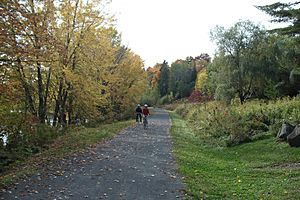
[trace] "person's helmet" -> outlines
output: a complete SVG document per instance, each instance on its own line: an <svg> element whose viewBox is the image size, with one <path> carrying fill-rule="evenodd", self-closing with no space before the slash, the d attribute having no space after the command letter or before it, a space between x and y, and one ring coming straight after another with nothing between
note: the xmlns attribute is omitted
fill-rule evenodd
<svg viewBox="0 0 300 200"><path fill-rule="evenodd" d="M143 106L148 107L148 105L146 104Z"/></svg>
<svg viewBox="0 0 300 200"><path fill-rule="evenodd" d="M139 107L140 107L140 104L136 105Z"/></svg>

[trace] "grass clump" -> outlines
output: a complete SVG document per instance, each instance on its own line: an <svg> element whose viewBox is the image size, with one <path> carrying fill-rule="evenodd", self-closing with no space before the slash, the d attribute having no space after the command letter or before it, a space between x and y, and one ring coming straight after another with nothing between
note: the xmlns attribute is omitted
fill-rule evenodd
<svg viewBox="0 0 300 200"><path fill-rule="evenodd" d="M190 199L270 199L274 200L287 199L300 199L300 194L298 191L300 183L300 162L299 158L300 152L299 148L291 148L285 143L277 143L275 138L268 138L254 141L254 142L243 144L232 147L207 145L207 141L198 136L199 133L195 133L189 126L188 122L175 113L171 113L172 121L172 127L171 132L173 140L174 150L175 157L179 166L180 173L185 177L185 181Z"/></svg>

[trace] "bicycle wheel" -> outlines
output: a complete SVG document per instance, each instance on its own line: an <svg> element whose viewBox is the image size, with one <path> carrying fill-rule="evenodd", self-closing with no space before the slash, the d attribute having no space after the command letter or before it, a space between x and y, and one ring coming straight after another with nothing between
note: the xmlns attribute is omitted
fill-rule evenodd
<svg viewBox="0 0 300 200"><path fill-rule="evenodd" d="M144 129L147 129L147 123L148 125L147 117L144 117L143 120Z"/></svg>

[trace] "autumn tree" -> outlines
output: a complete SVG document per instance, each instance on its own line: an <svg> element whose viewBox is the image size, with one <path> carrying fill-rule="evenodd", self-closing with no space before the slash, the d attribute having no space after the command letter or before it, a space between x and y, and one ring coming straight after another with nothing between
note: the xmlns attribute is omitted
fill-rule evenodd
<svg viewBox="0 0 300 200"><path fill-rule="evenodd" d="M47 107L47 100L49 89L51 71L49 67L53 61L53 57L51 57L54 49L52 44L54 40L53 35L53 27L51 23L54 15L54 5L53 1L47 1L43 2L31 0L29 1L14 1L6 1L2 2L1 11L4 17L1 17L1 56L4 62L2 64L6 69L14 71L14 78L18 79L23 87L26 101L26 109L32 114L39 117L40 122L44 123L46 117ZM12 77L10 77L8 81L12 81Z"/></svg>
<svg viewBox="0 0 300 200"><path fill-rule="evenodd" d="M119 62L118 65L113 74L110 74L111 78L109 78L109 84L108 82L110 96L111 100L111 105L116 118L120 118L123 116L127 117L131 116L132 110L140 100L141 96L145 90L147 85L146 77L146 73L143 68L144 66L142 59L137 55L133 53L130 49L126 49L122 58Z"/></svg>
<svg viewBox="0 0 300 200"><path fill-rule="evenodd" d="M195 57L195 67L197 74L197 76L195 84L195 90L201 91L203 92L207 92L207 89L205 85L206 83L207 77L206 66L210 63L211 59L211 58L207 53L203 53L199 56Z"/></svg>
<svg viewBox="0 0 300 200"><path fill-rule="evenodd" d="M152 67L148 67L146 71L147 77L147 86L142 96L141 101L142 104L155 105L156 105L160 98L160 94L158 88L158 81L160 76L160 72L161 64L157 63Z"/></svg>
<svg viewBox="0 0 300 200"><path fill-rule="evenodd" d="M158 80L160 76L160 72L161 64L158 64L158 63L153 67L148 67L146 71L147 71L147 77L148 85L152 88L158 87L157 86Z"/></svg>
<svg viewBox="0 0 300 200"><path fill-rule="evenodd" d="M105 113L112 111L112 106L122 100L116 100L116 96L132 95L136 87L144 88L140 77L135 83L123 84L123 90L116 90L115 85L136 78L138 72L143 74L141 70L143 64L139 57L129 50L121 45L121 38L114 27L114 19L101 9L106 6L107 1L101 1L65 0L56 2L51 0L45 1L32 0L24 1L5 1L1 2L1 11L2 15L0 23L1 27L1 64L4 68L1 78L9 82L18 81L23 88L26 111L39 118L40 123L45 123L47 116L53 115L54 125L58 123L65 124L67 119L71 123L75 118L98 118ZM136 99L138 95L133 98Z"/></svg>
<svg viewBox="0 0 300 200"><path fill-rule="evenodd" d="M83 1L77 0L75 1L63 1L59 6L59 10L61 21L58 28L57 37L61 46L59 56L59 69L56 78L55 107L54 112L54 120L62 123L65 118L65 113L68 113L69 118L69 122L76 118L99 118L101 113L96 107L101 107L100 111L106 110L103 114L110 111L111 99L110 93L111 89L109 84L111 83L114 75L116 75L119 62L122 58L123 50L120 46L120 38L113 26L111 17L99 11L99 1Z"/></svg>
<svg viewBox="0 0 300 200"><path fill-rule="evenodd" d="M0 109L0 153L3 158L0 163L1 167L5 164L28 154L38 152L58 136L54 127L63 127L70 123L74 123L76 118L91 122L129 118L135 105L139 102L147 84L143 61L140 57L122 44L121 36L117 31L114 24L114 18L107 14L105 8L109 1L103 0L63 0L59 1L51 0L3 0L0 4ZM5 146L1 143L3 135L8 138ZM53 126L44 123L53 120Z"/></svg>

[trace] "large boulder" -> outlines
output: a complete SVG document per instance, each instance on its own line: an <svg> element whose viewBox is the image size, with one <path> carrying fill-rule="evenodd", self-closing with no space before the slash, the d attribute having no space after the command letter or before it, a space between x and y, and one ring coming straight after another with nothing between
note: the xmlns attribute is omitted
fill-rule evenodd
<svg viewBox="0 0 300 200"><path fill-rule="evenodd" d="M278 139L286 141L288 136L289 135L291 134L295 127L295 126L292 125L286 122L284 122L281 127L281 128L278 133L277 136Z"/></svg>
<svg viewBox="0 0 300 200"><path fill-rule="evenodd" d="M290 146L293 147L300 147L300 124L297 124L292 133L287 136L287 140Z"/></svg>

